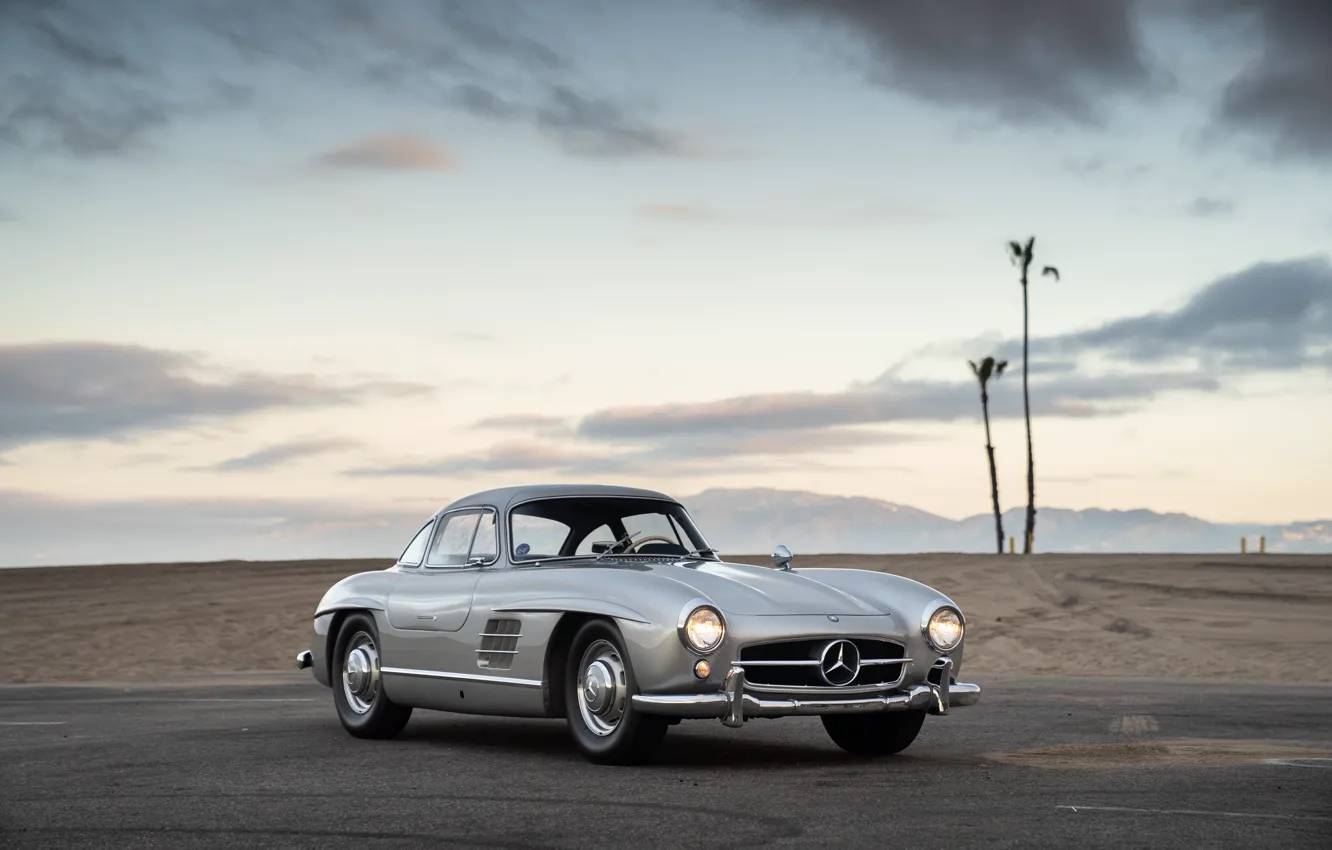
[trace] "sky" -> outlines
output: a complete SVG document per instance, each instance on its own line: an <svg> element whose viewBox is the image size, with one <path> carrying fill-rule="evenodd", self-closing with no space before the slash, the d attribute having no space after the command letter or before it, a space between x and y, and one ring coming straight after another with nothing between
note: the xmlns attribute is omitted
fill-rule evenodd
<svg viewBox="0 0 1332 850"><path fill-rule="evenodd" d="M575 480L643 485L683 497L714 487L766 487L881 498L958 519L990 509L979 388L966 362L994 354L1010 367L989 389L1003 507L1026 501L1021 389L1022 289L1006 245L1035 237L1035 264L1030 299L1030 376L1039 505L1182 511L1213 521L1285 522L1332 517L1332 381L1332 4L1310 0L1027 0L1001 4L972 0L676 0L475 0L11 0L0 5L0 509L0 564L66 558L72 534L102 560L133 556L135 539L173 525L177 552L264 552L228 529L261 523L272 540L297 534L313 555L361 549L374 527L405 535L450 498L508 483Z"/></svg>

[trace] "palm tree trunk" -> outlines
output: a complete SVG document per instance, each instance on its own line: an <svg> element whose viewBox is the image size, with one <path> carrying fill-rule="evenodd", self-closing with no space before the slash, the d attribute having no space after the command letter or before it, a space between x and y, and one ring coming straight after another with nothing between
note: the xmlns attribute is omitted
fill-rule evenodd
<svg viewBox="0 0 1332 850"><path fill-rule="evenodd" d="M1004 538L997 483L997 473L994 450L992 445L988 415L988 396L983 387L981 394L986 435L986 446L991 482L993 509L995 517L997 542L997 553L1002 555Z"/></svg>
<svg viewBox="0 0 1332 850"><path fill-rule="evenodd" d="M1023 390L1027 445L1027 506L1024 545L1024 554L1030 554L1032 550L1036 514L1034 492L1034 467L1028 381L1028 360L1029 324L1027 272L1024 264L1022 280L1024 324L1023 337Z"/></svg>

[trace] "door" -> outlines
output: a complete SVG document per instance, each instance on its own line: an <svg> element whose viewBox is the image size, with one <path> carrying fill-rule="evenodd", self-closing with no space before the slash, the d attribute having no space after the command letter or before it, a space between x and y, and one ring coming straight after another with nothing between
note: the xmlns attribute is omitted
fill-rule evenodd
<svg viewBox="0 0 1332 850"><path fill-rule="evenodd" d="M469 509L446 514L441 517L422 565L414 571L404 572L390 594L387 614L391 625L398 630L424 632L457 632L463 627L471 608L474 591L481 569L495 562L498 551L494 511Z"/></svg>

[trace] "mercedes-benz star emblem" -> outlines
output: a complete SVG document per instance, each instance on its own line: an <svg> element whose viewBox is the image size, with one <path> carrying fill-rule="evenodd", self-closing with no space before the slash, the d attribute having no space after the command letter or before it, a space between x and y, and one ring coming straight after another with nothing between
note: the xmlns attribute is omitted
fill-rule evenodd
<svg viewBox="0 0 1332 850"><path fill-rule="evenodd" d="M833 686L844 686L850 684L858 675L861 661L859 652L855 644L848 640L836 640L829 643L822 652L819 663L819 672L824 681Z"/></svg>

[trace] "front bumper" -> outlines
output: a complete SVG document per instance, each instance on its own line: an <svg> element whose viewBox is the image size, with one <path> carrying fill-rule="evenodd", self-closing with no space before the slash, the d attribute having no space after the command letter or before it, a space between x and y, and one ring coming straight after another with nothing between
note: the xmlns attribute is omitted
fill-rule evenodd
<svg viewBox="0 0 1332 850"><path fill-rule="evenodd" d="M950 708L973 705L980 700L980 687L975 684L950 682L952 661L946 658L941 664L940 685L922 683L899 693L850 699L764 699L745 693L745 673L741 664L732 665L726 676L723 691L719 693L683 695L633 695L632 702L635 710L645 713L697 719L718 718L729 727L739 727L749 718L872 712L920 710L939 715L947 714Z"/></svg>

